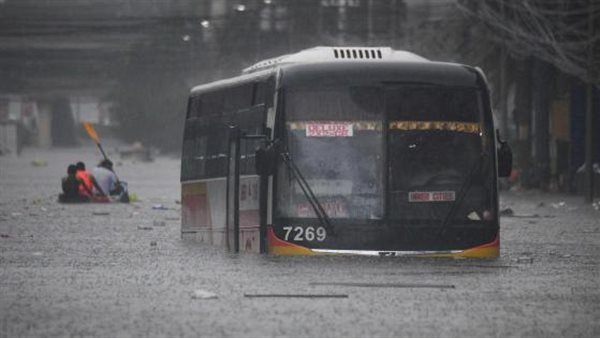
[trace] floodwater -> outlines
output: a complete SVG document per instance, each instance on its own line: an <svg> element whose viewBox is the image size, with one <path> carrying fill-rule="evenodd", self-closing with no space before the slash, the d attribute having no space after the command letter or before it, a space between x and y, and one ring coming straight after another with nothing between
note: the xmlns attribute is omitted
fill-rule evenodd
<svg viewBox="0 0 600 338"><path fill-rule="evenodd" d="M277 257L265 255L233 254L205 245L180 239L179 162L175 158L161 157L150 163L119 161L114 150L108 149L118 173L140 200L131 204L63 205L56 203L60 180L70 162L84 160L90 167L100 160L100 152L89 146L51 151L26 149L21 157L0 157L0 337L29 336L389 336L600 336L600 294L598 287L600 248L600 211L582 203L584 198L531 192L503 193L501 203L503 208L511 207L515 215L502 218L501 257L496 260L465 260L353 257Z"/></svg>

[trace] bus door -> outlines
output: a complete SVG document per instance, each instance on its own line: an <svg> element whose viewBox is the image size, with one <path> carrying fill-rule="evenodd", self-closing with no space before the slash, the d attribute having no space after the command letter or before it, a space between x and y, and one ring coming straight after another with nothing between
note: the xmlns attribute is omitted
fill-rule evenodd
<svg viewBox="0 0 600 338"><path fill-rule="evenodd" d="M240 171L240 157L239 152L240 144L239 129L233 127L229 129L229 134L227 176L227 180L226 185L227 189L226 198L226 237L227 247L230 251L239 252L239 193Z"/></svg>
<svg viewBox="0 0 600 338"><path fill-rule="evenodd" d="M229 250L236 253L240 251L262 253L266 251L265 235L266 231L266 217L267 195L265 185L267 178L255 174L254 163L254 153L257 140L264 137L260 135L245 135L236 127L231 127L229 131L229 140L226 204L226 236L227 246Z"/></svg>

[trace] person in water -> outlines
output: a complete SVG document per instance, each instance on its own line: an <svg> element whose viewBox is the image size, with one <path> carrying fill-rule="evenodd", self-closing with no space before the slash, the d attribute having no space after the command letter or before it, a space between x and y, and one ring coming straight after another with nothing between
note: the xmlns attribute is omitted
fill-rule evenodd
<svg viewBox="0 0 600 338"><path fill-rule="evenodd" d="M110 160L105 159L100 162L92 171L92 175L98 184L103 193L107 195L115 195L120 193L120 187L118 179L116 175L112 169L113 165Z"/></svg>
<svg viewBox="0 0 600 338"><path fill-rule="evenodd" d="M95 179L86 169L84 162L79 161L76 165L77 171L77 177L82 180L83 184L80 186L79 191L80 195L86 196L91 199L97 197L106 198L108 195L108 193L102 190ZM93 194L95 190L96 194Z"/></svg>
<svg viewBox="0 0 600 338"><path fill-rule="evenodd" d="M80 194L80 189L87 190L82 180L77 177L77 169L76 165L70 164L67 169L67 176L62 178L62 187L63 193L59 194L59 201L63 203L77 203L88 202L90 201L91 191L88 190L86 195Z"/></svg>
<svg viewBox="0 0 600 338"><path fill-rule="evenodd" d="M113 170L113 164L109 159L104 159L92 170L92 174L101 190L108 196L113 196L117 200L124 202L129 202L129 199L127 189L127 184L119 180Z"/></svg>

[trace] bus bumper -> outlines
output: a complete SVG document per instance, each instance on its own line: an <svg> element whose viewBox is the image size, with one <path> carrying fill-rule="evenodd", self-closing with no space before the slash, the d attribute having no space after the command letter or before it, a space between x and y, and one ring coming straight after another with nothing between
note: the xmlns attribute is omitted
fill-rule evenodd
<svg viewBox="0 0 600 338"><path fill-rule="evenodd" d="M386 251L364 250L347 250L325 249L312 249L282 240L278 238L272 228L269 227L267 233L267 242L268 248L267 252L274 255L289 256L324 255L354 255L371 256L394 257L429 257L452 258L458 259L463 258L491 259L499 257L500 245L499 233L498 232L494 240L488 243L461 250L439 251Z"/></svg>

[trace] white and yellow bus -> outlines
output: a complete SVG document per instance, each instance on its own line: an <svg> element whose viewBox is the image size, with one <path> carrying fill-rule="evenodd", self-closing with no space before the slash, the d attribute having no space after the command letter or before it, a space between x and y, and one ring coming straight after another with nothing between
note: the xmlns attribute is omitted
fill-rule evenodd
<svg viewBox="0 0 600 338"><path fill-rule="evenodd" d="M499 253L499 223L497 177L509 175L512 160L509 147L498 139L494 128L488 88L483 73L476 68L459 64L433 62L411 53L384 48L360 47L318 47L266 60L244 70L240 76L194 87L191 91L185 125L181 171L182 199L182 235L237 251L264 252L281 255L344 254L391 256L412 255L467 257L497 257Z"/></svg>

